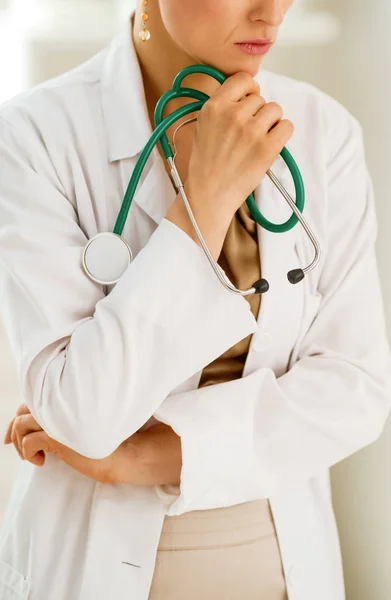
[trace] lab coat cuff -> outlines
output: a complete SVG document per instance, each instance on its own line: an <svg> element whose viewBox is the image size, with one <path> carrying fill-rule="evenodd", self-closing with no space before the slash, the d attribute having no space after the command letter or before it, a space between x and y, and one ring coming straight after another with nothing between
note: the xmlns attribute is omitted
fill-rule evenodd
<svg viewBox="0 0 391 600"><path fill-rule="evenodd" d="M157 419L170 425L181 438L182 454L182 466L180 482L177 491L171 486L155 486L157 494L165 507L166 514L172 516L195 510L205 510L232 505L259 498L260 486L258 481L254 480L254 458L253 437L248 430L248 421L237 422L237 427L228 427L222 414L220 424L212 417L209 421L205 416L197 415L197 401L194 397L195 408L186 417L186 391L167 398L155 413Z"/></svg>

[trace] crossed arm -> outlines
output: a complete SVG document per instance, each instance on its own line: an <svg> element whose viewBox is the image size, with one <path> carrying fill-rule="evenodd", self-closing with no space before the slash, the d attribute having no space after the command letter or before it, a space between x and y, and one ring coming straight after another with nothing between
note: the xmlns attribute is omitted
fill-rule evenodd
<svg viewBox="0 0 391 600"><path fill-rule="evenodd" d="M72 468L85 475L95 480L106 484L125 483L136 485L152 485L179 484L182 464L181 439L167 424L159 423L142 432L137 432L125 441L108 457L101 459L90 459L78 453L48 436L31 414L27 406L23 403L18 408L15 416L10 423L5 434L4 443L9 444L13 443L22 460L26 460L39 467L44 465L46 453L54 454Z"/></svg>

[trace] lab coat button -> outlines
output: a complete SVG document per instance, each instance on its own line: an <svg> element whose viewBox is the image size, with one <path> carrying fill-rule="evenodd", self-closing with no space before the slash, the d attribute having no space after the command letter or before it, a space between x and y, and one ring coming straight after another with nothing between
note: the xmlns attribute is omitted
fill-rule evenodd
<svg viewBox="0 0 391 600"><path fill-rule="evenodd" d="M253 349L258 352L259 351L264 351L268 349L270 345L271 341L271 335L267 332L260 332L255 339Z"/></svg>

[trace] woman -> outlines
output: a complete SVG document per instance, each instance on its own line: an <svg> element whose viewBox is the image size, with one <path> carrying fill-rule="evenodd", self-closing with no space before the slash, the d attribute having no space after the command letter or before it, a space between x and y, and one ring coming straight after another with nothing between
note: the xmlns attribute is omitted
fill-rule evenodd
<svg viewBox="0 0 391 600"><path fill-rule="evenodd" d="M0 257L3 318L18 367L25 402L7 430L5 443L13 443L23 459L0 538L0 595L3 600L162 600L192 599L343 600L344 590L341 559L329 485L329 467L379 438L390 407L391 369L374 248L376 229L373 192L366 165L360 125L340 104L313 86L260 69L263 57L237 42L262 38L273 42L292 0L142 0L131 17L131 22L109 47L78 68L13 99L1 107ZM157 150L152 154L135 197L123 235L132 248L135 259L115 286L103 286L87 278L80 263L85 242L101 231L111 231L133 168L153 129L153 108L183 66L194 63L209 63L228 75L222 86L207 76L191 75L187 83L212 97L177 136L177 165L198 223L214 257L237 287L247 288L263 274L270 282L270 291L263 296L237 297L220 284L201 248L179 196L173 190L165 161ZM243 201L253 189L262 212L277 223L291 214L274 186L264 176L269 166L288 188L292 179L278 156L286 143L300 166L306 186L306 214L323 247L320 265L296 287L287 282L286 271L312 262L312 247L300 226L281 236L259 229ZM168 131L170 141L179 122ZM170 113L183 103L172 102Z"/></svg>

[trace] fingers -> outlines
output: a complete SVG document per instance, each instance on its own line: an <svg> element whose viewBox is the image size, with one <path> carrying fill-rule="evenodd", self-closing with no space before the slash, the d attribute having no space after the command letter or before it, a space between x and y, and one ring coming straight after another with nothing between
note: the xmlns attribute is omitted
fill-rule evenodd
<svg viewBox="0 0 391 600"><path fill-rule="evenodd" d="M87 458L51 438L43 431L30 433L23 438L22 449L23 454L26 460L38 466L43 466L45 459L45 454L54 454L61 460L75 470L96 480L105 483L115 483L109 476L111 472L111 458L99 460Z"/></svg>
<svg viewBox="0 0 391 600"><path fill-rule="evenodd" d="M32 416L28 407L25 403L18 406L16 411L16 415L9 424L4 439L5 444L13 443L21 459L24 460L23 452L22 448L23 438L29 433L37 431L42 431L42 429ZM41 458L39 462L43 459Z"/></svg>
<svg viewBox="0 0 391 600"><path fill-rule="evenodd" d="M274 102L269 102L262 107L259 111L256 116L257 121L261 124L263 129L267 132L271 130L281 119L283 115L283 111L281 106Z"/></svg>
<svg viewBox="0 0 391 600"><path fill-rule="evenodd" d="M231 101L238 102L245 96L252 93L260 95L260 88L259 84L248 72L240 71L229 77L226 80L217 91L216 91L208 102L218 101L225 98Z"/></svg>
<svg viewBox="0 0 391 600"><path fill-rule="evenodd" d="M11 438L11 434L12 430L15 420L16 417L14 417L9 424L4 437L4 444L9 444L12 442ZM23 404L19 405L16 411L16 416L19 416L24 414L28 414L30 413L29 409L26 404Z"/></svg>
<svg viewBox="0 0 391 600"><path fill-rule="evenodd" d="M22 403L24 404L19 405L17 409L16 414L18 416L25 414L30 414L31 412L26 404Z"/></svg>
<svg viewBox="0 0 391 600"><path fill-rule="evenodd" d="M4 438L4 444L9 444L12 442L11 438L11 434L13 426L15 419L15 417L14 417L9 424L6 431Z"/></svg>
<svg viewBox="0 0 391 600"><path fill-rule="evenodd" d="M66 448L62 445L51 438L44 432L38 422L35 420L26 404L22 404L17 407L16 415L12 420L8 426L4 439L5 444L13 443L21 459L26 460L37 466L42 466L45 461L45 452L49 453L53 453L61 457Z"/></svg>
<svg viewBox="0 0 391 600"><path fill-rule="evenodd" d="M49 453L53 451L52 440L42 429L41 431L29 433L22 439L21 452L24 459L38 466L43 466L45 459L45 452Z"/></svg>
<svg viewBox="0 0 391 600"><path fill-rule="evenodd" d="M250 116L256 115L259 111L266 103L265 97L253 93L241 99L239 103L242 111Z"/></svg>
<svg viewBox="0 0 391 600"><path fill-rule="evenodd" d="M11 440L15 447L19 455L22 460L24 459L22 448L23 438L30 433L35 432L42 431L42 429L30 413L28 414L20 414L19 416L15 417L11 433Z"/></svg>
<svg viewBox="0 0 391 600"><path fill-rule="evenodd" d="M276 126L270 130L269 135L269 140L276 143L280 146L284 146L289 140L292 136L294 132L294 127L293 123L289 120L283 118Z"/></svg>

